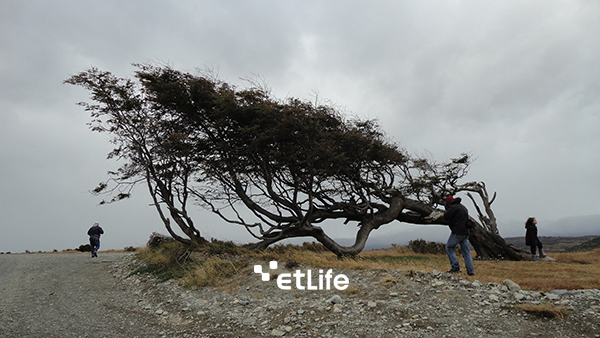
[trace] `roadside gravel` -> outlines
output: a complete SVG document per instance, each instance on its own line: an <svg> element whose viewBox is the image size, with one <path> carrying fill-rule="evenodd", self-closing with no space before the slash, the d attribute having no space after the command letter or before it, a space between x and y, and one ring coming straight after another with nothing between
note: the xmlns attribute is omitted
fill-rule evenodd
<svg viewBox="0 0 600 338"><path fill-rule="evenodd" d="M277 288L274 275L290 271L281 268L273 273L270 281L264 283L250 266L232 284L214 288L186 289L171 281L160 283L149 275L131 275L132 268L140 265L131 255L104 254L96 261L83 254L34 254L30 255L0 255L0 280L2 300L0 306L0 337L274 337L459 337L600 337L600 290L561 290L545 293L520 290L518 286L508 282L504 285L484 284L437 271L430 272L369 270L365 271L334 271L348 276L351 286L345 291L329 290L311 291L294 289L285 292ZM564 318L547 319L531 315L517 308L519 304L545 304L563 307L569 314Z"/></svg>
<svg viewBox="0 0 600 338"><path fill-rule="evenodd" d="M118 253L100 254L99 258L90 258L88 254L75 253L63 254L0 254L0 337L38 338L43 337L129 337L162 337L166 327L155 316L140 310L136 304L140 297L132 293L129 286L110 274L111 266L125 255Z"/></svg>

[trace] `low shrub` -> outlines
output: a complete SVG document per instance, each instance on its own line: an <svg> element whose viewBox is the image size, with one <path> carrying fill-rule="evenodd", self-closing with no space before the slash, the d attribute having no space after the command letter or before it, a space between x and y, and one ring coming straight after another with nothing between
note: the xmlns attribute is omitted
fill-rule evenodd
<svg viewBox="0 0 600 338"><path fill-rule="evenodd" d="M85 252L91 252L91 248L90 244L83 244L85 245L80 245L79 247L75 249L76 251Z"/></svg>
<svg viewBox="0 0 600 338"><path fill-rule="evenodd" d="M223 241L213 238L210 242L205 244L198 249L200 251L212 255L221 255L225 254L230 255L241 255L245 253L247 249L234 243L233 241Z"/></svg>
<svg viewBox="0 0 600 338"><path fill-rule="evenodd" d="M152 250L156 250L160 248L163 244L168 243L176 242L177 241L173 238L156 232L153 232L150 236L146 246Z"/></svg>
<svg viewBox="0 0 600 338"><path fill-rule="evenodd" d="M408 245L411 250L415 253L428 254L446 254L445 248L446 244L442 243L430 241L428 242L423 239L418 239L416 240L411 240Z"/></svg>
<svg viewBox="0 0 600 338"><path fill-rule="evenodd" d="M245 249L229 241L227 242L214 239L210 242L198 249L199 255L193 255L190 247L171 238L154 232L150 237L147 247L137 250L137 257L147 264L136 269L132 274L149 273L155 275L161 281L172 279L181 279L183 283L192 286L215 286L232 277L242 268L248 264L241 260L232 260L219 257L223 255L240 255Z"/></svg>
<svg viewBox="0 0 600 338"><path fill-rule="evenodd" d="M287 269L291 270L299 267L300 265L297 261L293 260L286 262L285 267Z"/></svg>
<svg viewBox="0 0 600 338"><path fill-rule="evenodd" d="M320 243L316 242L304 242L300 247L301 250L309 251L313 252L317 252L319 253L329 251L327 248Z"/></svg>
<svg viewBox="0 0 600 338"><path fill-rule="evenodd" d="M319 253L328 252L330 251L320 243L316 242L305 242L301 245L289 244L276 244L271 246L265 250L263 250L267 253L282 254L287 254L297 252L312 252Z"/></svg>
<svg viewBox="0 0 600 338"><path fill-rule="evenodd" d="M137 254L140 259L147 264L136 269L132 274L150 273L156 275L159 280L164 281L170 279L183 277L190 264L188 247L182 243L174 241L163 241L162 244L156 245L153 248L147 247L138 251Z"/></svg>

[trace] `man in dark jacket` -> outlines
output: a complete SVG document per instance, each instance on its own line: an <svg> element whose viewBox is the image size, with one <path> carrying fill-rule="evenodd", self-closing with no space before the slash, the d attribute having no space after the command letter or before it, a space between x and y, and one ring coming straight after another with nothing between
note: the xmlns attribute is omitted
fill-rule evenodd
<svg viewBox="0 0 600 338"><path fill-rule="evenodd" d="M451 266L451 270L447 271L450 273L457 273L461 272L459 263L455 251L456 246L460 244L460 249L464 260L468 275L474 275L474 268L472 258L470 254L468 243L469 231L466 226L467 219L469 218L467 208L461 204L462 199L458 196L455 200L452 196L446 196L446 210L444 214L444 218L449 221L449 225L451 233L446 245L446 251L450 261Z"/></svg>
<svg viewBox="0 0 600 338"><path fill-rule="evenodd" d="M91 248L91 254L92 258L94 257L98 257L97 252L100 246L100 236L104 233L103 229L99 226L99 223L94 223L92 227L88 230L89 239Z"/></svg>

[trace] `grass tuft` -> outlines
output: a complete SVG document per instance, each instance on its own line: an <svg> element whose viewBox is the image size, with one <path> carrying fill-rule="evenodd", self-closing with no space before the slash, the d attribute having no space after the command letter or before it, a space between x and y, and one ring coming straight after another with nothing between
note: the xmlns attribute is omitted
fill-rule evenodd
<svg viewBox="0 0 600 338"><path fill-rule="evenodd" d="M384 286L389 287L390 287L396 284L398 284L398 279L393 276L388 274L388 275L385 276L378 282Z"/></svg>
<svg viewBox="0 0 600 338"><path fill-rule="evenodd" d="M564 307L560 306L556 306L548 303L534 304L526 303L528 304L520 304L516 306L524 311L529 313L538 317L553 318L563 318L568 315L568 311Z"/></svg>
<svg viewBox="0 0 600 338"><path fill-rule="evenodd" d="M187 246L181 243L174 241L168 241L153 249L149 247L138 249L136 253L138 257L147 264L139 267L132 272L132 274L142 274L149 273L154 275L161 281L182 278L185 274L186 269L189 264L189 252Z"/></svg>
<svg viewBox="0 0 600 338"><path fill-rule="evenodd" d="M189 270L182 279L182 281L185 285L195 287L216 286L221 285L235 276L244 268L249 264L245 261L225 259L218 257L208 257L207 259L194 266L194 268Z"/></svg>

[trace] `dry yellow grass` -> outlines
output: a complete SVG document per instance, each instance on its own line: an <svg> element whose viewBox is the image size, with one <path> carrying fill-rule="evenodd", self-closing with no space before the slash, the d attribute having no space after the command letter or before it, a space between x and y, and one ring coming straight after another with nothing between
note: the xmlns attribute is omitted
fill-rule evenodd
<svg viewBox="0 0 600 338"><path fill-rule="evenodd" d="M460 276L472 281L477 280L484 283L493 282L500 284L506 279L510 279L519 284L523 289L541 291L549 291L555 289L588 289L595 288L600 289L600 248L590 252L576 253L549 253L556 261L498 261L494 260L484 261L474 261L476 276L468 276L464 271ZM320 268L351 269L415 270L426 271L438 270L444 272L450 268L447 255L421 254L412 253L406 246L381 250L367 251L360 254L357 258L340 260L334 255L328 252L317 253L308 251L299 251L291 250L279 255L273 254L257 253L253 254L254 258L264 260L275 260L282 262L295 261L302 265ZM465 270L461 255L457 254L463 270Z"/></svg>
<svg viewBox="0 0 600 338"><path fill-rule="evenodd" d="M555 259L555 261L539 261L535 262L527 261L520 262L500 261L482 261L476 262L476 271L481 282L499 282L508 278L519 284L522 288L531 290L546 291L554 289L583 289L600 288L600 248L590 252L576 253L549 253L549 256Z"/></svg>
<svg viewBox="0 0 600 338"><path fill-rule="evenodd" d="M365 251L354 258L339 259L327 250L321 251L318 246L278 246L262 251L251 251L226 242L219 242L212 245L193 266L186 265L184 282L189 285L213 285L218 284L240 272L249 273L244 267L259 261L267 262L273 260L283 265L295 266L299 265L303 268L319 268L349 270L375 269L384 270L446 271L450 268L447 256L439 254L416 254L406 247L396 246L388 249ZM507 278L519 284L524 290L549 291L555 289L581 289L600 288L600 248L591 252L577 253L548 253L556 261L474 261L476 276L469 276L464 272L458 276L472 281L477 280L484 283L493 282L500 284ZM164 267L170 265L176 260L172 257L160 257L164 254L169 255L174 254L181 255L181 249L176 243L162 254L142 250L137 254L152 264ZM225 252L227 259L211 258L212 254ZM465 270L461 255L457 254L463 270Z"/></svg>
<svg viewBox="0 0 600 338"><path fill-rule="evenodd" d="M209 257L205 260L204 260L198 265L193 268L189 269L182 279L182 282L186 285L202 287L205 286L211 286L220 285L230 280L234 276L241 272L241 269L247 265L243 262L224 259L217 257Z"/></svg>
<svg viewBox="0 0 600 338"><path fill-rule="evenodd" d="M353 258L348 258L340 259L335 255L329 251L317 252L305 250L294 246L289 246L282 250L276 250L272 251L268 250L257 252L249 251L243 254L247 257L258 260L266 261L275 260L279 262L296 262L304 266L316 268L327 268L353 270L373 269L388 270L394 270L398 269L409 270L418 270L449 269L445 266L447 261L446 256L430 254L415 254L406 247L399 247L379 250L365 251Z"/></svg>
<svg viewBox="0 0 600 338"><path fill-rule="evenodd" d="M535 304L528 303L524 304L520 304L516 306L524 311L541 317L556 318L564 318L568 313L565 307L561 306L557 306L552 304L547 303Z"/></svg>

